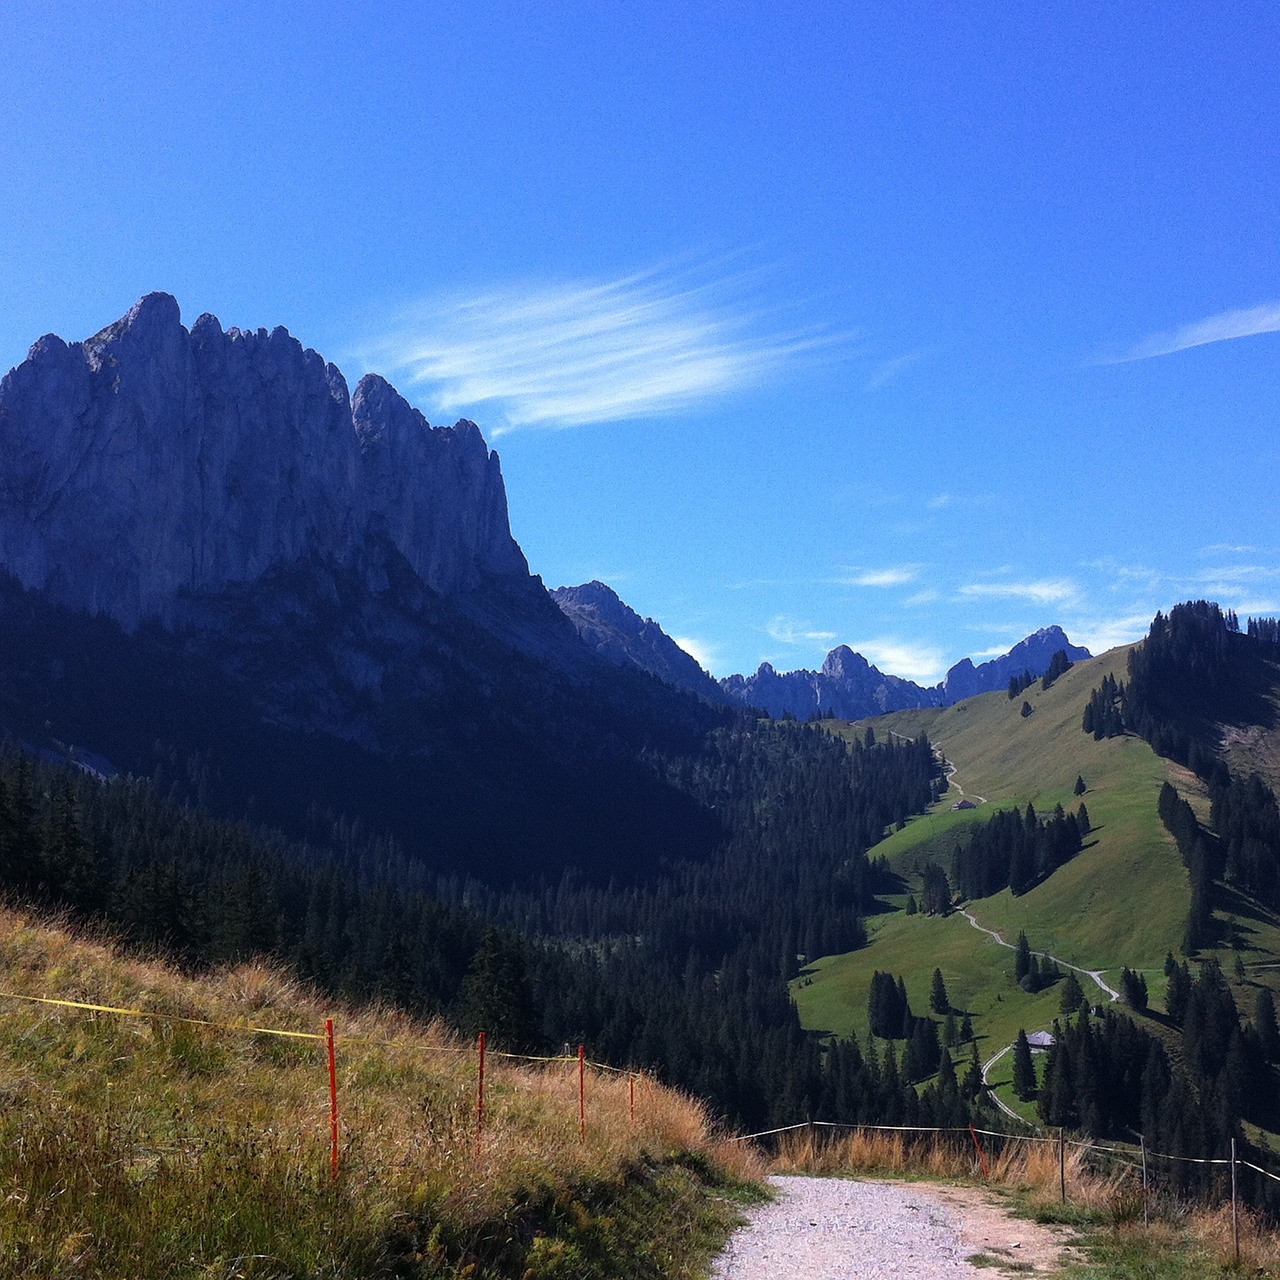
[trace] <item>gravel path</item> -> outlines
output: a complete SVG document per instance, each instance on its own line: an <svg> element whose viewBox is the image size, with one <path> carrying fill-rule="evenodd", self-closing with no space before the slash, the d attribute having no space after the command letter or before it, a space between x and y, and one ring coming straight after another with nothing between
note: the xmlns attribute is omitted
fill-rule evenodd
<svg viewBox="0 0 1280 1280"><path fill-rule="evenodd" d="M992 1276L965 1261L975 1250L962 1241L958 1216L936 1193L917 1184L889 1184L830 1178L775 1176L768 1181L780 1194L776 1201L751 1212L749 1225L736 1233L712 1271L713 1280L864 1280L883 1277L895 1280L959 1280L963 1277Z"/></svg>

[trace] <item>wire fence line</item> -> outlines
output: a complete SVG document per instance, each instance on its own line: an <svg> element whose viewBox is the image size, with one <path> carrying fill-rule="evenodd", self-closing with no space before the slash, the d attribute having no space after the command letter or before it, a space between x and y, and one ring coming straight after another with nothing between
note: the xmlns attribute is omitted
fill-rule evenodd
<svg viewBox="0 0 1280 1280"><path fill-rule="evenodd" d="M861 1124L813 1120L733 1137L732 1141L743 1142L803 1130L831 1129L852 1132L946 1133L961 1135L977 1134L1007 1142L1044 1144L1069 1147L1113 1157L1133 1168L1142 1168L1133 1159L1135 1152L1131 1149L1059 1136L1017 1134L967 1126L917 1126ZM1148 1159L1160 1159L1197 1165L1248 1168L1276 1182L1280 1182L1280 1176L1241 1157L1187 1157L1140 1148Z"/></svg>
<svg viewBox="0 0 1280 1280"><path fill-rule="evenodd" d="M0 991L0 1001L9 1001L257 1036L270 1036L314 1042L326 1049L329 1093L329 1137L331 1178L338 1179L340 1168L341 1131L338 1090L337 1047L353 1047L394 1049L413 1053L475 1056L477 1067L475 1111L475 1139L478 1150L483 1142L486 1125L486 1058L540 1066L571 1065L577 1068L577 1118L580 1141L585 1142L587 1134L587 1070L629 1078L628 1103L630 1124L636 1123L636 1081L652 1088L647 1072L589 1060L582 1044L576 1054L550 1055L521 1054L487 1049L485 1032L480 1033L474 1045L451 1045L337 1034L334 1018L325 1018L324 1031L307 1031L255 1025L246 1019L226 1022L152 1010L4 991Z"/></svg>
<svg viewBox="0 0 1280 1280"><path fill-rule="evenodd" d="M585 1137L585 1068L632 1079L631 1117L634 1122L634 1082L638 1079L649 1084L647 1073L587 1059L582 1045L574 1055L535 1055L485 1049L483 1034L476 1046L443 1045L336 1034L331 1018L322 1032L260 1026L241 1020L226 1022L129 1007L0 991L0 999L248 1034L272 1036L323 1043L329 1046L335 1177L337 1143L336 1130L337 1104L333 1062L334 1046L385 1048L460 1056L479 1053L481 1065L477 1110L477 1131L483 1126L484 1098L483 1064L485 1057L539 1065L576 1065L579 1069L579 1119ZM847 1132L926 1133L968 1135L976 1142L978 1134L1005 1142L1037 1143L1075 1148L1107 1156L1145 1173L1145 1166L1135 1163L1130 1149L1059 1136L1015 1134L968 1126L960 1127L857 1124L816 1119L733 1137L732 1142L746 1142L802 1130L841 1130ZM1245 1168L1280 1184L1280 1175L1236 1155L1234 1140L1232 1157L1190 1157L1142 1149L1143 1158L1222 1167Z"/></svg>

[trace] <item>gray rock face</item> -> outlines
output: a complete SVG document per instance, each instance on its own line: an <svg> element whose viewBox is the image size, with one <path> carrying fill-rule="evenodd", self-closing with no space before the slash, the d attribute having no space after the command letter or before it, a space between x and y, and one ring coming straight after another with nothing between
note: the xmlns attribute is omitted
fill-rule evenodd
<svg viewBox="0 0 1280 1280"><path fill-rule="evenodd" d="M81 344L46 335L0 385L0 565L29 587L46 588L59 603L109 614L130 628L148 617L180 621L185 598L260 579L269 568L311 555L349 564L371 534L387 536L427 586L445 596L463 595L496 576L515 586L534 582L510 532L500 465L472 422L434 428L380 377L365 377L351 397L341 372L281 329L224 332L215 317L203 314L187 332L173 297L151 293L120 320Z"/></svg>
<svg viewBox="0 0 1280 1280"><path fill-rule="evenodd" d="M611 588L597 580L575 587L560 587L550 592L553 599L573 625L584 642L603 657L616 663L635 665L672 685L714 702L724 703L729 700L714 679L653 620L643 618L623 602Z"/></svg>
<svg viewBox="0 0 1280 1280"><path fill-rule="evenodd" d="M1072 662L1091 656L1086 648L1072 644L1059 626L1041 629L1017 644L1008 654L977 666L967 657L953 666L939 685L927 688L882 672L844 645L830 651L820 671L800 670L780 674L764 662L753 676L732 675L720 681L721 688L733 699L779 717L789 713L802 721L817 713L851 720L909 708L946 706L981 693L1006 689L1010 676L1029 670L1035 677L1044 674L1054 653L1063 648Z"/></svg>
<svg viewBox="0 0 1280 1280"><path fill-rule="evenodd" d="M1007 688L1011 676L1020 676L1026 671L1037 677L1045 673L1055 652L1065 650L1068 659L1073 662L1089 658L1091 654L1087 648L1072 644L1063 630L1055 625L1039 630L1018 643L1007 654L976 666L966 657L949 670L941 687L946 703L952 703L981 693Z"/></svg>
<svg viewBox="0 0 1280 1280"><path fill-rule="evenodd" d="M817 713L844 719L856 719L906 708L942 705L937 690L925 689L905 679L883 673L845 645L830 651L821 671L800 670L778 674L769 663L763 663L753 676L733 675L721 681L721 687L736 700L761 709L776 717L789 713L802 721Z"/></svg>

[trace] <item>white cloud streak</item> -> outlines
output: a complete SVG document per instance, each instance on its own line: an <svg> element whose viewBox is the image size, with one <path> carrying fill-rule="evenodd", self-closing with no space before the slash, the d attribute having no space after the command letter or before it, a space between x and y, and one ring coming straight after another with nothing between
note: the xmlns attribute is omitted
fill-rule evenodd
<svg viewBox="0 0 1280 1280"><path fill-rule="evenodd" d="M935 683L945 674L945 660L941 651L929 645L905 642L893 637L882 637L851 642L849 646L882 671L928 685Z"/></svg>
<svg viewBox="0 0 1280 1280"><path fill-rule="evenodd" d="M486 407L502 419L493 436L524 427L558 428L673 413L773 380L789 365L848 340L851 335L814 330L780 331L745 299L743 276L694 285L659 269L610 280L503 286L475 296L424 305L404 318L391 335L372 347L373 354L423 388L439 413Z"/></svg>
<svg viewBox="0 0 1280 1280"><path fill-rule="evenodd" d="M1226 311L1180 327L1169 332L1153 335L1140 342L1128 353L1103 363L1124 363L1173 354L1199 346L1280 331L1280 302L1271 302L1250 308Z"/></svg>
<svg viewBox="0 0 1280 1280"><path fill-rule="evenodd" d="M877 391L897 380L901 374L920 360L922 353L917 350L885 361L875 370L864 388L868 393Z"/></svg>
<svg viewBox="0 0 1280 1280"><path fill-rule="evenodd" d="M958 596L981 599L1018 599L1037 604L1060 604L1074 599L1080 594L1076 584L1066 579L1055 579L1024 582L986 582L965 584L958 588Z"/></svg>
<svg viewBox="0 0 1280 1280"><path fill-rule="evenodd" d="M776 642L791 645L801 645L820 642L828 642L836 638L836 632L810 629L808 625L786 615L777 615L766 623L764 629L767 635Z"/></svg>
<svg viewBox="0 0 1280 1280"><path fill-rule="evenodd" d="M697 661L700 666L709 673L713 672L719 658L719 645L686 636L672 636L674 643Z"/></svg>
<svg viewBox="0 0 1280 1280"><path fill-rule="evenodd" d="M835 585L881 588L900 586L915 580L918 574L918 565L900 565L874 570L849 570L830 580Z"/></svg>

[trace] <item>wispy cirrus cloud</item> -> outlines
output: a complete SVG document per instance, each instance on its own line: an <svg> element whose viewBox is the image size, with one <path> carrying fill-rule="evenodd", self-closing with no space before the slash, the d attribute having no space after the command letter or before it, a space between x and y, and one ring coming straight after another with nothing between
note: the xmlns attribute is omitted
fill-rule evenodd
<svg viewBox="0 0 1280 1280"><path fill-rule="evenodd" d="M1255 307L1222 312L1167 332L1153 335L1141 341L1125 354L1102 360L1103 364L1115 364L1143 360L1177 353L1194 347L1280 331L1280 302L1270 302Z"/></svg>
<svg viewBox="0 0 1280 1280"><path fill-rule="evenodd" d="M886 360L875 369L866 384L865 389L868 393L879 390L895 381L908 369L919 361L923 353L918 350Z"/></svg>
<svg viewBox="0 0 1280 1280"><path fill-rule="evenodd" d="M827 642L836 638L836 632L812 629L810 625L787 615L776 615L765 624L764 629L768 636L777 642L794 646L822 642Z"/></svg>
<svg viewBox="0 0 1280 1280"><path fill-rule="evenodd" d="M1069 579L1042 579L1033 581L1011 582L978 582L961 585L957 590L957 594L962 597L980 599L1015 599L1037 604L1061 604L1077 598L1080 588Z"/></svg>
<svg viewBox="0 0 1280 1280"><path fill-rule="evenodd" d="M406 315L367 352L425 390L437 413L485 407L502 420L491 435L529 427L559 428L678 412L773 380L790 366L850 340L854 335L813 328L780 328L778 313L760 306L751 298L749 273L698 281L661 267L612 279L504 285L476 294L432 301Z"/></svg>
<svg viewBox="0 0 1280 1280"><path fill-rule="evenodd" d="M1131 643L1144 637L1148 632L1153 615L1152 611L1146 610L1116 617L1083 617L1072 620L1067 630L1073 642L1084 645L1096 656L1120 645Z"/></svg>
<svg viewBox="0 0 1280 1280"><path fill-rule="evenodd" d="M877 569L862 569L852 568L843 570L829 580L834 585L880 588L888 588L902 585L914 581L918 575L920 566L912 563Z"/></svg>

